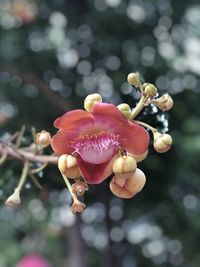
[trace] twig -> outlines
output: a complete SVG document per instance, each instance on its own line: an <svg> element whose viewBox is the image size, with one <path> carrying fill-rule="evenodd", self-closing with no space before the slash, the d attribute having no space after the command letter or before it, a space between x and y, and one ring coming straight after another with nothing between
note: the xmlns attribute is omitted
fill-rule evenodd
<svg viewBox="0 0 200 267"><path fill-rule="evenodd" d="M43 168L46 168L48 164L48 162L43 163L45 164L41 164L43 165L39 167L32 170L31 171L32 174L35 174L41 172L43 170L45 169Z"/></svg>
<svg viewBox="0 0 200 267"><path fill-rule="evenodd" d="M134 120L134 122L145 127L146 128L152 131L153 133L157 132L157 129L151 126L150 125L140 121Z"/></svg>
<svg viewBox="0 0 200 267"><path fill-rule="evenodd" d="M7 154L3 154L0 158L0 165L4 165L2 164L6 161L7 157Z"/></svg>
<svg viewBox="0 0 200 267"><path fill-rule="evenodd" d="M17 137L16 144L15 143L15 148L19 148L22 142L22 141L25 131L26 128L25 125L23 125Z"/></svg>
<svg viewBox="0 0 200 267"><path fill-rule="evenodd" d="M34 183L38 189L43 190L43 188L40 183L39 183L37 179L33 174L32 172L29 172L29 176Z"/></svg>
<svg viewBox="0 0 200 267"><path fill-rule="evenodd" d="M32 162L45 163L53 164L57 164L58 162L58 157L50 155L35 155L34 153L25 151L26 150L20 149L15 149L7 144L0 142L0 155L7 155L9 159L16 159L22 161L28 160Z"/></svg>
<svg viewBox="0 0 200 267"><path fill-rule="evenodd" d="M19 183L17 187L17 188L20 192L24 184L28 174L29 166L29 162L27 159L24 164L23 171L22 170L22 175L21 175Z"/></svg>
<svg viewBox="0 0 200 267"><path fill-rule="evenodd" d="M134 119L140 112L145 106L146 101L148 97L143 95L142 95L140 99L140 100L136 106L133 110L131 114L131 118L129 119Z"/></svg>

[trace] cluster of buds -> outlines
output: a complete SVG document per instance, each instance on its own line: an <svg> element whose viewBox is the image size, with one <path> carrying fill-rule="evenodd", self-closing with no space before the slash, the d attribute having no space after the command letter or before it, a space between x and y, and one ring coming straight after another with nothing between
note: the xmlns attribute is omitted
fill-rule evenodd
<svg viewBox="0 0 200 267"><path fill-rule="evenodd" d="M96 163L98 165L98 158L102 156L98 156L98 149L100 155L106 144L108 138L113 139L114 134L106 136L105 131L101 131L102 126L98 126L99 130L89 128L87 133L87 125L84 129L84 134L80 132L81 138L76 138L70 142L75 145L76 150L71 154L64 154L60 155L58 162L59 169L71 193L73 199L73 203L71 209L74 212L82 212L86 206L78 200L78 196L83 196L88 189L88 184L93 183L99 183L99 181L95 182L95 178L87 178L88 174L85 174L85 167L87 170L87 164L93 165L90 170L94 173ZM173 105L173 99L167 94L160 97L159 96L156 86L150 83L142 83L138 73L130 73L127 78L129 84L133 85L140 90L141 97L139 102L133 110L127 103L118 104L117 108L123 116L125 121L138 124L151 131L152 131L154 140L153 146L156 152L163 153L168 151L172 144L172 139L170 135L161 132L149 125L143 122L135 120L135 118L144 107L153 104L160 108L163 111L169 110ZM142 170L137 167L137 164L145 159L148 154L148 148L142 154L133 154L128 152L129 149L124 149L119 147L118 156L115 155L107 164L107 169L111 168L108 174L115 173L110 183L110 190L115 196L128 199L133 197L144 188L146 177ZM86 111L94 116L98 123L99 118L106 123L106 119L102 119L106 114L106 105L104 111L100 110L100 117L99 116L95 117L95 112L99 112L94 109L98 106L103 106L102 97L98 93L94 93L87 96L84 101L84 107ZM86 164L83 169L77 160L77 156L81 159L82 163ZM57 151L57 145L56 141L53 141L53 147L56 153ZM75 182L71 185L69 182L68 178ZM63 122L67 123L67 114ZM73 118L77 126L77 118ZM56 120L62 122L62 117ZM102 141L105 135L106 142ZM97 158L94 162L91 157ZM60 142L58 148L60 148L62 144ZM83 118L86 119L84 112ZM68 122L72 122L71 118ZM111 142L115 143L115 139ZM94 147L94 151L92 151L92 147ZM110 129L111 133L113 129Z"/></svg>
<svg viewBox="0 0 200 267"><path fill-rule="evenodd" d="M110 188L113 194L121 198L131 198L141 191L145 184L146 180L146 178L143 172L138 168L137 167L137 158L134 158L134 155L128 154L130 155L122 155L114 161L113 167L113 171L115 175L112 179L110 183Z"/></svg>
<svg viewBox="0 0 200 267"><path fill-rule="evenodd" d="M143 108L151 104L155 105L163 111L171 109L173 105L173 99L167 94L159 97L158 90L155 85L148 83L142 83L138 73L130 73L127 78L128 83L136 87L141 95L140 99L136 106L132 108L126 103L119 104L117 107L112 104L102 102L102 97L97 93L91 94L86 97L84 101L84 106L85 110L76 110L68 112L55 120L54 126L59 129L56 135L51 138L51 134L43 130L34 136L36 149L34 153L38 153L50 144L55 153L51 159L51 163L56 163L73 199L71 209L73 213L83 212L86 207L84 203L79 200L89 189L88 184L99 184L114 173L110 183L110 189L113 194L118 197L127 199L133 197L144 188L146 180L146 175L137 167L138 163L144 160L148 156L149 136L148 130L153 133L153 146L156 152L161 153L167 152L172 147L172 137L168 134L159 132L157 129L141 121L136 120L137 115L141 112ZM25 162L21 178L19 184L12 195L5 202L6 206L14 207L20 204L20 191L28 174L34 179L33 174L40 171L46 164L37 170L30 170L30 152L28 158ZM41 153L38 159L38 163L42 158ZM33 158L35 162L37 155L34 154ZM43 155L46 160L48 164L47 156Z"/></svg>

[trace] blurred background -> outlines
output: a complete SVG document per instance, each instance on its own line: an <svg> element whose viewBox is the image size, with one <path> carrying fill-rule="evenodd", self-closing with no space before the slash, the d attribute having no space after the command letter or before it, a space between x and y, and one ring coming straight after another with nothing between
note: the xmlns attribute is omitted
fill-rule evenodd
<svg viewBox="0 0 200 267"><path fill-rule="evenodd" d="M6 163L0 170L0 267L13 267L25 255L32 253L40 254L50 261L53 267L132 267L175 266L200 267L199 241L200 237L200 201L199 197L200 187L199 179L200 123L199 95L200 91L200 6L199 1L141 0L34 0L0 0L0 137L5 138L26 124L30 135L30 130L33 125L38 131L45 129L54 134L57 130L52 125L55 118L69 110L83 107L83 100L89 93L96 92L100 93L106 102L117 104L124 102L134 106L138 98L135 89L126 83L127 74L138 70L147 82L155 83L161 94L167 92L172 95L176 106L165 117L161 114L154 114L157 121L162 121L166 132L169 124L169 133L173 135L174 147L167 154L157 154L151 148L148 158L140 165L147 177L147 184L141 193L131 200L121 200L114 197L109 190L109 180L97 186L91 186L85 200L88 207L81 216L74 216L69 210L70 198L63 181L56 168L51 166L38 176L45 189L40 192L28 180L23 191L22 198L23 205L19 210L14 211L4 206L5 199L12 193L20 175L22 167L21 163L16 161Z"/></svg>

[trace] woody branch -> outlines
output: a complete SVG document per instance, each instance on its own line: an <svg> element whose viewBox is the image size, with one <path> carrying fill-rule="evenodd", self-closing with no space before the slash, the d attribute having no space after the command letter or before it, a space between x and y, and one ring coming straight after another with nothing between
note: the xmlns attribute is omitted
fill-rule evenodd
<svg viewBox="0 0 200 267"><path fill-rule="evenodd" d="M31 150L31 146L23 148L17 149L11 145L9 144L3 143L5 142L0 141L0 153L1 157L5 157L5 156L9 159L13 159L21 161L25 161L27 160L33 162L42 163L57 164L58 162L58 157L51 155L38 155L33 152L34 151L26 151L29 149Z"/></svg>

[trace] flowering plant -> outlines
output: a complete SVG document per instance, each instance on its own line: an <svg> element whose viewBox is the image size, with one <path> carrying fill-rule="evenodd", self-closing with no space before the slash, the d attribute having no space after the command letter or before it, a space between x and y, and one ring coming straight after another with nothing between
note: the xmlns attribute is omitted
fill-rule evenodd
<svg viewBox="0 0 200 267"><path fill-rule="evenodd" d="M38 186L38 183L33 174L42 170L49 163L57 164L59 169L70 192L73 199L71 209L73 213L81 212L86 208L85 204L79 201L78 196L82 196L89 188L89 184L97 184L102 182L106 179L114 172L114 175L110 183L110 188L113 194L121 198L131 198L141 191L145 184L146 178L144 173L137 167L137 163L143 160L147 157L150 137L148 130L152 132L154 141L153 145L155 150L161 154L169 150L172 144L172 139L170 135L161 133L155 128L145 123L135 119L145 106L152 104L164 111L171 109L173 105L173 99L167 94L159 97L157 89L153 84L147 83L141 83L138 73L130 73L127 79L129 84L133 85L139 90L141 98L135 108L131 109L131 107L125 103L116 106L112 104L102 102L102 97L97 93L89 95L85 98L84 105L85 110L78 109L66 113L55 120L54 125L59 131L51 138L50 133L43 131L34 135L35 141L32 147L36 153L34 157L29 153L23 150L18 150L16 155L16 150L6 150L5 144L0 146L0 152L5 150L7 155L20 159L23 155L24 167L19 184L12 195L4 202L9 206L15 206L20 204L20 192L27 175L30 175ZM49 156L41 155L45 147L51 144L53 150L56 156ZM38 170L30 170L29 161L34 161L44 163ZM20 133L16 142L19 143L19 138L24 133ZM6 157L2 152L2 162ZM69 180L73 181L72 186Z"/></svg>

